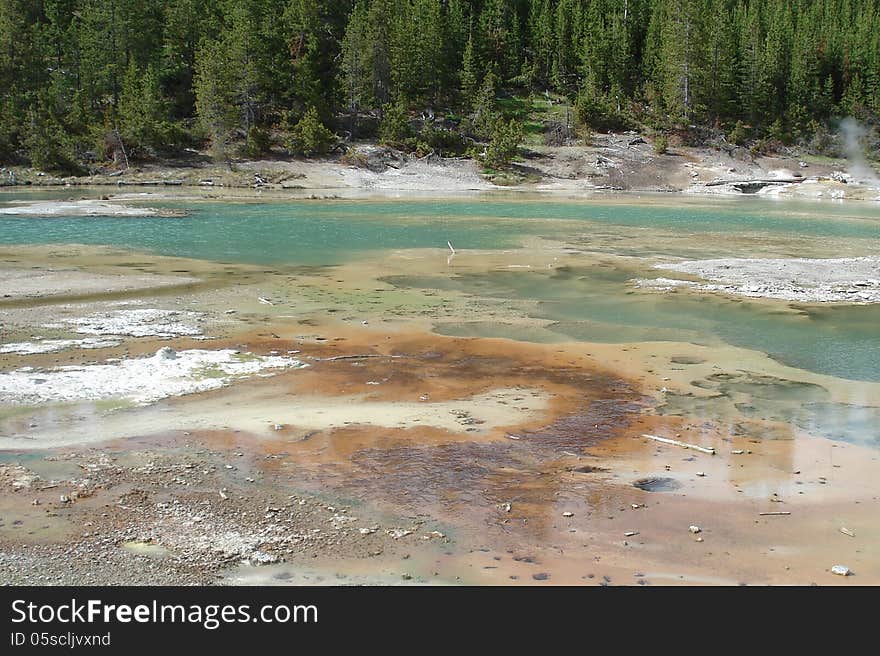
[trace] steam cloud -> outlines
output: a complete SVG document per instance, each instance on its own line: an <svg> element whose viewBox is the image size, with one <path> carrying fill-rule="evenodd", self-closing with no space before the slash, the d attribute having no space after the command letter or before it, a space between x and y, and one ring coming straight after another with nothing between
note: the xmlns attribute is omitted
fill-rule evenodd
<svg viewBox="0 0 880 656"><path fill-rule="evenodd" d="M844 139L844 145L849 165L849 172L856 181L874 185L880 186L880 179L865 159L862 140L867 134L867 130L853 118L847 118L840 122L840 129Z"/></svg>

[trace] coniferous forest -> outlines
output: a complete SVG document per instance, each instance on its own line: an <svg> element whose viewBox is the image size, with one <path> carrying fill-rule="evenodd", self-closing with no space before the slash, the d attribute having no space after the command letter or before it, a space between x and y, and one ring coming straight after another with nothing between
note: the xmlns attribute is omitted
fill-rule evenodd
<svg viewBox="0 0 880 656"><path fill-rule="evenodd" d="M420 152L429 148L462 155L479 142L485 158L507 161L528 128L529 99L542 99L563 107L575 133L637 129L660 135L675 133L693 141L722 138L735 144L809 144L818 148L837 120L848 115L875 126L880 115L880 0L150 0L4 0L0 5L0 161L73 172L114 158L121 144L131 158L170 157L186 148L210 148L215 157L257 156L276 148L301 157L321 154L350 139L371 139Z"/></svg>

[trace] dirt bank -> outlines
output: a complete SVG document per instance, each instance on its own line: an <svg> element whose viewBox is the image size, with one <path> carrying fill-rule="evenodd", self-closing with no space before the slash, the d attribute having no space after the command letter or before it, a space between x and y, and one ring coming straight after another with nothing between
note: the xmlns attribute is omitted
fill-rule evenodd
<svg viewBox="0 0 880 656"><path fill-rule="evenodd" d="M649 142L634 133L614 134L595 134L589 146L535 146L523 150L523 155L508 171L485 174L473 160L432 155L422 158L366 143L350 145L358 157L299 160L281 158L237 161L219 166L203 154L194 153L175 161L144 162L123 171L77 177L58 177L30 169L16 169L16 185L154 187L157 194L172 190L196 190L199 195L221 194L230 189L259 191L282 190L297 195L331 195L350 192L462 193L502 189L577 194L606 190L656 191L738 195L755 194L814 198L880 200L880 189L846 173L847 161L796 155L775 157L755 155L743 148L716 149L680 146L658 155ZM51 215L61 211L92 215L142 213L147 210L95 200L83 203L5 207L3 212Z"/></svg>

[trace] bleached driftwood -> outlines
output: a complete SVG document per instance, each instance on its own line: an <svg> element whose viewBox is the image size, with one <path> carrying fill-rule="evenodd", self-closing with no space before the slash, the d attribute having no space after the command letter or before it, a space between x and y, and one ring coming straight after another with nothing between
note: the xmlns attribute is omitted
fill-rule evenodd
<svg viewBox="0 0 880 656"><path fill-rule="evenodd" d="M796 184L804 182L807 179L803 177L789 177L785 178L758 178L741 180L733 179L718 179L707 182L705 186L709 187L727 185L763 185Z"/></svg>
<svg viewBox="0 0 880 656"><path fill-rule="evenodd" d="M401 358L405 356L399 355L369 354L354 354L350 355L343 355L328 357L317 357L312 359L317 361L330 362L348 360L358 360L368 358Z"/></svg>
<svg viewBox="0 0 880 656"><path fill-rule="evenodd" d="M667 444L678 446L683 448L695 450L712 455L715 455L715 449L710 447L709 448L696 445L690 444L676 440L661 437L649 434L643 434L642 437L655 441Z"/></svg>

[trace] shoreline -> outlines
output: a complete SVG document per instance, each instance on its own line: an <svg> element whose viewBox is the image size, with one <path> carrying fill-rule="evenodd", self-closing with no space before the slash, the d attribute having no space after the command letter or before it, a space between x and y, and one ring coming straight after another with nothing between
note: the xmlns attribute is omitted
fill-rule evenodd
<svg viewBox="0 0 880 656"><path fill-rule="evenodd" d="M607 192L672 194L684 196L798 198L811 199L880 201L880 179L861 179L847 172L848 161L802 156L756 156L741 148L731 153L710 148L680 147L659 155L646 143L634 146L631 134L597 134L591 146L537 146L524 150L525 156L502 173L486 175L472 159L432 157L421 158L371 144L353 144L351 148L369 154L370 165L357 166L344 163L340 157L308 160L283 158L239 160L226 167L213 163L200 153L186 159L143 162L128 169L76 177L55 176L32 169L12 166L0 182L0 193L6 190L74 188L89 189L117 189L117 195L139 189L200 191L197 196L253 193L276 192L318 195L324 199L335 195L419 193L441 196L487 192L529 193L566 196Z"/></svg>

